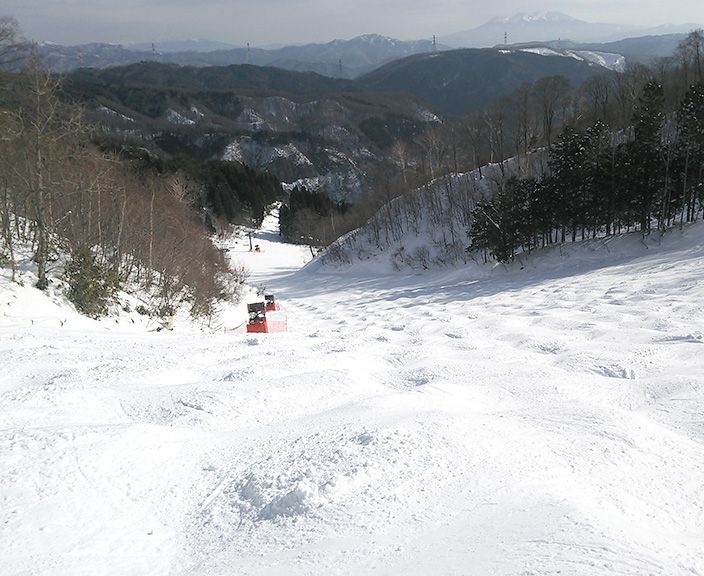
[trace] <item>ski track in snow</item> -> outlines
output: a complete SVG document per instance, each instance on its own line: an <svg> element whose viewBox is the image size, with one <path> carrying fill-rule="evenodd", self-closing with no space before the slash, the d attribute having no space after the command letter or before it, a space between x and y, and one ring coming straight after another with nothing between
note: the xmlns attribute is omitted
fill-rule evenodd
<svg viewBox="0 0 704 576"><path fill-rule="evenodd" d="M289 333L264 335L199 333L185 329L164 333L29 325L16 315L0 316L0 571L5 575L457 574L704 575L704 229L702 225L671 234L659 249L608 262L574 256L569 274L546 268L499 271L477 281L466 270L436 271L423 275L371 274L360 268L333 270L312 265L298 272L308 249L281 245L270 222L256 237L264 252L247 253L244 240L232 246L231 257L251 267L253 283L274 293L288 317Z"/></svg>

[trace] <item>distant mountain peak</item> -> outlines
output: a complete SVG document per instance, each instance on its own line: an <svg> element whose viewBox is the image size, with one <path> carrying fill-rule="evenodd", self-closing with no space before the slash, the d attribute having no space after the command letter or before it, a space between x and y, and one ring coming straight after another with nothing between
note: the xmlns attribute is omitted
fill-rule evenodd
<svg viewBox="0 0 704 576"><path fill-rule="evenodd" d="M399 41L390 37L377 34L364 34L348 39L335 39L327 44L342 46L352 44L362 44L378 46L379 45L396 45Z"/></svg>
<svg viewBox="0 0 704 576"><path fill-rule="evenodd" d="M348 42L367 44L371 46L396 46L402 42L399 40L388 36L377 34L364 34L353 38Z"/></svg>
<svg viewBox="0 0 704 576"><path fill-rule="evenodd" d="M511 43L522 42L547 41L565 37L577 42L605 42L623 39L633 32L640 30L639 26L584 21L558 11L546 11L544 12L520 13L504 18L495 18L477 27L439 38L443 43L455 47L490 47L504 43L509 39Z"/></svg>
<svg viewBox="0 0 704 576"><path fill-rule="evenodd" d="M549 23L572 22L578 21L577 19L563 13L555 11L549 11L545 12L520 13L507 17L497 17L490 20L487 24L506 24L529 23Z"/></svg>
<svg viewBox="0 0 704 576"><path fill-rule="evenodd" d="M370 34L365 34L357 36L352 40L361 40L370 42L379 41L396 41L390 37L372 33Z"/></svg>

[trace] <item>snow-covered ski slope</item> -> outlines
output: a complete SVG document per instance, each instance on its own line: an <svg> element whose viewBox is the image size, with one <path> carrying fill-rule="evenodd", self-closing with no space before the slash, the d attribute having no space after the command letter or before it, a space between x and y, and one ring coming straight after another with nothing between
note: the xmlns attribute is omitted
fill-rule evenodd
<svg viewBox="0 0 704 576"><path fill-rule="evenodd" d="M242 240L231 252L252 270L253 281L274 292L288 317L289 333L262 335L200 333L177 325L175 332L152 332L102 323L31 323L5 301L0 319L0 569L3 576L384 574L453 575L704 575L704 228L701 224L644 241L635 236L557 248L507 268L466 267L414 275L388 274L381 260L335 270L312 263L298 272L308 249L279 244L272 229L259 234L260 254L247 253Z"/></svg>

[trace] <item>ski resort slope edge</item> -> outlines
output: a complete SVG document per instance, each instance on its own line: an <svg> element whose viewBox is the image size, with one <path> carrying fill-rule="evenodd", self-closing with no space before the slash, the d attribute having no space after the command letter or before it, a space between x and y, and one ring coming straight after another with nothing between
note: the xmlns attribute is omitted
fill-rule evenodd
<svg viewBox="0 0 704 576"><path fill-rule="evenodd" d="M704 278L704 225L699 224L655 238L632 236L555 248L506 267L470 265L420 274L391 273L383 257L351 267L331 268L315 262L299 270L309 249L282 245L270 224L256 236L262 252L251 254L241 241L230 246L231 258L251 269L252 283L274 293L288 317L289 333L252 335L107 330L101 325L33 325L16 315L0 324L0 570L6 575L200 575L346 574L589 575L704 575Z"/></svg>

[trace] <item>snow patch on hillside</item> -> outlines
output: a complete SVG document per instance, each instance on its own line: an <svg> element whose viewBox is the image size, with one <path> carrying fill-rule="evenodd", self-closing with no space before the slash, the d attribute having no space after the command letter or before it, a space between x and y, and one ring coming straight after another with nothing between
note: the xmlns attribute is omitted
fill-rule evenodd
<svg viewBox="0 0 704 576"><path fill-rule="evenodd" d="M626 67L626 58L620 54L603 52L587 51L580 50L578 51L572 51L573 53L586 61L596 64L605 68L619 72L624 72Z"/></svg>
<svg viewBox="0 0 704 576"><path fill-rule="evenodd" d="M442 123L442 120L435 114L426 108L418 107L417 112L417 117L421 120L427 122Z"/></svg>
<svg viewBox="0 0 704 576"><path fill-rule="evenodd" d="M626 60L624 56L614 53L578 50L559 50L547 47L530 47L518 49L521 52L531 53L546 56L568 57L600 66L614 71L621 72L625 71ZM499 50L503 53L510 53L512 50Z"/></svg>
<svg viewBox="0 0 704 576"><path fill-rule="evenodd" d="M312 166L311 161L291 143L283 145L270 145L258 142L248 137L244 137L228 145L223 155L223 160L233 160L265 170L270 167L278 159L285 159L292 162L298 166Z"/></svg>
<svg viewBox="0 0 704 576"><path fill-rule="evenodd" d="M99 106L97 110L105 114L116 117L128 122L133 123L136 121L132 118L122 114L110 108L103 106Z"/></svg>
<svg viewBox="0 0 704 576"><path fill-rule="evenodd" d="M564 56L564 54L553 49L545 47L536 47L534 48L524 48L519 50L522 52L537 54L543 56Z"/></svg>
<svg viewBox="0 0 704 576"><path fill-rule="evenodd" d="M359 172L355 170L348 170L350 171L330 172L316 177L298 179L292 182L286 182L282 183L282 188L287 191L291 191L295 188L305 188L312 191L325 191L334 201L350 203L357 201L363 197L365 193L365 185ZM342 155L341 160L343 164L347 163L348 159Z"/></svg>
<svg viewBox="0 0 704 576"><path fill-rule="evenodd" d="M168 109L166 113L166 120L172 124L181 125L195 125L196 122L193 120L184 116L176 111L172 109Z"/></svg>

